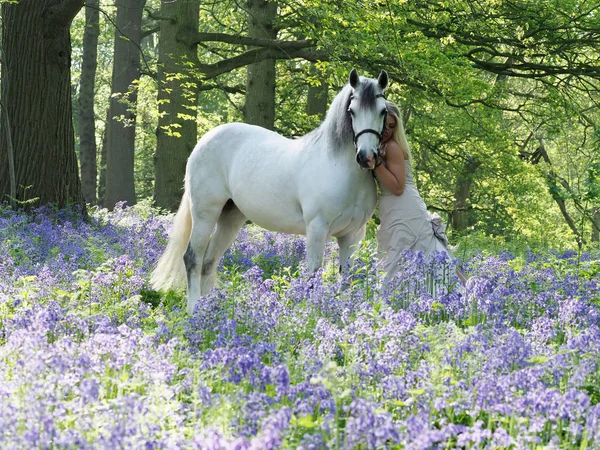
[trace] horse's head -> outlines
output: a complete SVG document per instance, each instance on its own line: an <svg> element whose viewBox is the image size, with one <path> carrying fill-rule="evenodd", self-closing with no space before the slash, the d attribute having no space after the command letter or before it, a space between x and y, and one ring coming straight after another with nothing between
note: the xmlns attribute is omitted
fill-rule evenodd
<svg viewBox="0 0 600 450"><path fill-rule="evenodd" d="M388 74L382 70L377 80L368 78L360 77L354 68L349 75L349 83L352 89L348 110L351 117L354 143L356 150L356 160L361 167L371 169L375 167L386 121L387 109L384 95L384 91L388 83Z"/></svg>

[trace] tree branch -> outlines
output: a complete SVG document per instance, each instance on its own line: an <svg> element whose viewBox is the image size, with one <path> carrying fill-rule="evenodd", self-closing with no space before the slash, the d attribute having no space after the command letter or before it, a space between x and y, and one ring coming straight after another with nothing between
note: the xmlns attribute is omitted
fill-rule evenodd
<svg viewBox="0 0 600 450"><path fill-rule="evenodd" d="M158 12L154 11L147 7L144 9L150 18L154 20L161 21L170 21L174 23L176 22L176 17L174 16L161 16Z"/></svg>
<svg viewBox="0 0 600 450"><path fill-rule="evenodd" d="M232 94L238 94L236 93L244 94L246 93L246 89L244 85L229 86L218 83L211 83L209 84L203 84L198 87L198 91L208 91L214 89L219 89L225 92Z"/></svg>
<svg viewBox="0 0 600 450"><path fill-rule="evenodd" d="M570 29L564 26L549 28L541 26L528 32L527 36L545 35L551 32L565 32L551 39L539 37L530 41L517 38L512 35L501 33L486 35L473 32L457 23L432 24L407 18L407 23L417 28L427 37L439 40L450 36L458 43L469 48L463 55L479 69L500 75L522 78L536 79L565 74L581 77L600 78L600 67L594 59L586 58L586 55L600 44L600 34L595 30L588 30L575 25L571 26L582 31L578 36L563 35ZM566 63L563 64L545 64L544 59L551 54ZM569 58L570 55L579 55L579 61L574 61ZM506 60L498 63L492 59L501 57Z"/></svg>
<svg viewBox="0 0 600 450"><path fill-rule="evenodd" d="M142 29L141 39L143 39L151 35L160 31L160 25L151 28L143 30Z"/></svg>
<svg viewBox="0 0 600 450"><path fill-rule="evenodd" d="M213 33L189 32L187 33L182 33L176 37L178 40L190 46L199 44L203 42L219 42L237 45L243 45L261 47L268 47L289 50L309 48L317 45L313 40L308 40L287 41L259 38L222 33Z"/></svg>
<svg viewBox="0 0 600 450"><path fill-rule="evenodd" d="M62 0L51 5L44 14L50 14L55 22L61 26L68 27L73 19L84 5L84 0Z"/></svg>
<svg viewBox="0 0 600 450"><path fill-rule="evenodd" d="M269 59L289 59L302 58L306 60L314 62L328 60L329 56L327 53L316 50L311 50L301 49L289 51L268 47L265 48L253 49L231 58L223 60L213 64L209 64L195 63L198 70L203 73L206 79L211 79L230 71L250 64L263 61Z"/></svg>
<svg viewBox="0 0 600 450"><path fill-rule="evenodd" d="M550 65L527 62L517 63L513 62L509 65L503 62L497 63L489 61L485 61L474 57L472 51L465 56L479 68L489 72L513 77L528 78L544 78L549 76L562 75L566 75L583 76L595 78L600 77L600 66L594 65L586 65L582 64L570 66L562 66Z"/></svg>

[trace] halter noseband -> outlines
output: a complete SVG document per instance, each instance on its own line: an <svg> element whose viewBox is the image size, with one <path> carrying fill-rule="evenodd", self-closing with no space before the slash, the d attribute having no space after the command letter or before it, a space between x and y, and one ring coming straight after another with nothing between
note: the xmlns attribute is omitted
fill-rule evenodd
<svg viewBox="0 0 600 450"><path fill-rule="evenodd" d="M378 138L380 144L382 141L386 126L386 121L388 112L386 107L384 115L383 126L380 132L373 129L366 129L362 130L354 135L353 141L356 149L357 145L357 141L360 136L364 134L369 134L367 133L375 134ZM374 97L379 98L385 98L385 94L379 94Z"/></svg>

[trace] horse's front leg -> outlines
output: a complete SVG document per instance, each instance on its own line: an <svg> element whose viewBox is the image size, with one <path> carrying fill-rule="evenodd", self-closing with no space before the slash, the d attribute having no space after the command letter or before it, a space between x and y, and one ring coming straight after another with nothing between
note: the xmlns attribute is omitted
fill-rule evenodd
<svg viewBox="0 0 600 450"><path fill-rule="evenodd" d="M308 224L306 236L307 238L307 254L308 268L311 273L316 272L322 265L324 251L326 242L329 236L329 227L325 221L321 218L315 218Z"/></svg>
<svg viewBox="0 0 600 450"><path fill-rule="evenodd" d="M356 249L358 244L364 239L366 232L366 224L365 224L353 233L348 234L337 238L339 249L339 262L340 264L339 269L340 273L346 271L349 265L350 259Z"/></svg>

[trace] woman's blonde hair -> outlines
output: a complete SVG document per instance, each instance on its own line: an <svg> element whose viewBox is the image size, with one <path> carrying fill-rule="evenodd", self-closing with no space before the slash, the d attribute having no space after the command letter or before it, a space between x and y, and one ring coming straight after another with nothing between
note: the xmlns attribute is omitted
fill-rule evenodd
<svg viewBox="0 0 600 450"><path fill-rule="evenodd" d="M397 105L390 101L386 101L387 113L393 116L397 119L397 125L394 129L393 135L393 139L397 142L403 151L406 159L411 160L412 158L409 145L406 136L401 112Z"/></svg>

